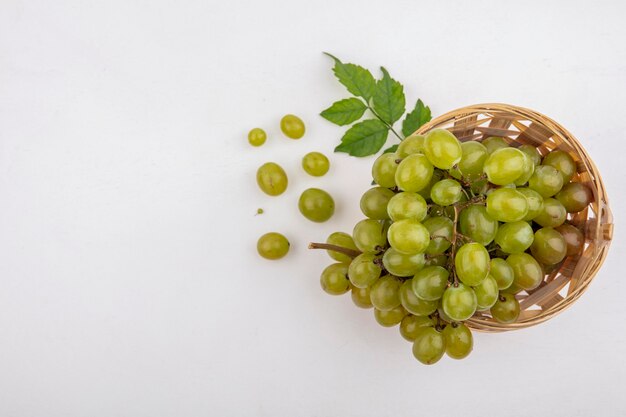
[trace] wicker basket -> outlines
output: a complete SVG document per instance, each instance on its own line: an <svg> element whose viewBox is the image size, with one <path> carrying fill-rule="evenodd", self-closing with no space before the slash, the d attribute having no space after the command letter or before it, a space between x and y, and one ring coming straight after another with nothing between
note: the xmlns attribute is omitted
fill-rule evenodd
<svg viewBox="0 0 626 417"><path fill-rule="evenodd" d="M510 324L501 324L492 319L487 312L479 312L467 322L472 328L479 331L494 332L506 331L528 327L541 323L555 316L573 304L584 292L600 268L607 254L613 231L612 217L605 188L598 169L576 138L563 127L551 119L535 111L515 106L503 104L479 104L458 109L445 114L420 127L414 134L422 134L434 128L445 128L455 134L461 141L478 140L491 136L501 136L515 146L530 144L537 147L542 156L553 150L558 149L568 152L577 164L577 175L571 180L582 182L589 186L594 196L594 201L584 210L578 213L568 215L568 221L580 228L585 234L585 248L579 256L567 257L550 272L536 289L516 294L522 311L517 322Z"/></svg>

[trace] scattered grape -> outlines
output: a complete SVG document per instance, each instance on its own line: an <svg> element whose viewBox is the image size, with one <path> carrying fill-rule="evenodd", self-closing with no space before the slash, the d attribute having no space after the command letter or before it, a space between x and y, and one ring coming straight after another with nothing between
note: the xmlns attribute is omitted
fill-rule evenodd
<svg viewBox="0 0 626 417"><path fill-rule="evenodd" d="M305 126L303 121L298 117L292 114L288 114L283 117L280 122L280 127L282 131L288 138L295 139L299 139L304 136L305 130Z"/></svg>
<svg viewBox="0 0 626 417"><path fill-rule="evenodd" d="M314 222L326 222L334 213L335 206L333 198L326 191L315 188L309 188L301 194L298 204L300 212L308 219Z"/></svg>
<svg viewBox="0 0 626 417"><path fill-rule="evenodd" d="M286 190L288 183L287 175L283 169L277 163L269 162L262 165L257 171L256 177L259 188L265 193L271 196L277 196L281 194Z"/></svg>
<svg viewBox="0 0 626 417"><path fill-rule="evenodd" d="M258 253L264 258L272 260L280 259L288 253L290 246L289 242L281 233L271 232L263 235L258 239L257 248Z"/></svg>
<svg viewBox="0 0 626 417"><path fill-rule="evenodd" d="M318 177L324 175L329 171L330 163L327 157L323 154L319 152L311 152L306 154L303 158L302 162L302 166L305 172L312 176Z"/></svg>
<svg viewBox="0 0 626 417"><path fill-rule="evenodd" d="M248 142L253 146L258 147L264 144L267 138L266 133L263 129L259 128L253 128L248 134Z"/></svg>

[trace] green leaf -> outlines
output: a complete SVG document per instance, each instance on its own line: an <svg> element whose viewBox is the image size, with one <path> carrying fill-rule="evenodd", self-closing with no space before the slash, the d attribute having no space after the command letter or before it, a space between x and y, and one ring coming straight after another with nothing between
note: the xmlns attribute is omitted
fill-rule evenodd
<svg viewBox="0 0 626 417"><path fill-rule="evenodd" d="M352 126L344 135L341 140L341 144L335 148L335 152L344 152L354 156L361 157L374 154L380 150L386 141L389 131L388 127L382 122L376 119L368 119Z"/></svg>
<svg viewBox="0 0 626 417"><path fill-rule="evenodd" d="M346 87L349 92L358 97L363 97L368 103L374 92L376 82L369 70L357 65L348 63L346 64L342 63L339 59L328 53L324 53L335 61L335 65L333 71L338 80Z"/></svg>
<svg viewBox="0 0 626 417"><path fill-rule="evenodd" d="M402 132L405 137L410 135L416 131L420 127L424 124L431 120L431 111L429 107L425 106L421 99L418 99L415 108L411 112L407 114L402 124Z"/></svg>
<svg viewBox="0 0 626 417"><path fill-rule="evenodd" d="M349 98L335 102L331 107L322 111L320 115L331 122L341 126L349 124L361 118L367 108L363 101L357 98Z"/></svg>
<svg viewBox="0 0 626 417"><path fill-rule="evenodd" d="M396 152L397 149L399 145L397 144L394 145L384 150L383 153L392 153Z"/></svg>
<svg viewBox="0 0 626 417"><path fill-rule="evenodd" d="M383 78L377 82L373 97L373 107L376 112L383 120L391 125L402 117L405 111L405 97L402 84L391 78L385 67L380 67L383 74Z"/></svg>

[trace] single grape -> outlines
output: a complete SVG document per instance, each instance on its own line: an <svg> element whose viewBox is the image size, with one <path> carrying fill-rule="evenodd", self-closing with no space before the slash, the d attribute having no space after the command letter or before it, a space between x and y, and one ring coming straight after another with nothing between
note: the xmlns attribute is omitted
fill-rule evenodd
<svg viewBox="0 0 626 417"><path fill-rule="evenodd" d="M372 308L373 306L370 299L370 288L368 287L364 288L360 288L353 286L351 288L351 297L354 304L358 307L366 309L368 308Z"/></svg>
<svg viewBox="0 0 626 417"><path fill-rule="evenodd" d="M404 219L393 223L389 228L387 235L388 240L390 245L399 252L407 254L423 253L429 245L430 241L430 235L427 229L422 224L415 220L409 219Z"/></svg>
<svg viewBox="0 0 626 417"><path fill-rule="evenodd" d="M445 340L446 352L448 356L454 359L462 359L468 356L471 352L473 348L473 338L470 329L462 323L452 323L447 325L442 332Z"/></svg>
<svg viewBox="0 0 626 417"><path fill-rule="evenodd" d="M248 142L253 146L258 147L262 145L266 142L267 137L266 133L263 129L259 128L254 128L248 132Z"/></svg>
<svg viewBox="0 0 626 417"><path fill-rule="evenodd" d="M472 286L476 286L486 278L489 272L490 262L489 254L483 245L475 242L463 244L458 250L455 257L455 268L457 276L465 285Z"/></svg>
<svg viewBox="0 0 626 417"><path fill-rule="evenodd" d="M477 308L477 298L473 289L459 282L458 286L453 285L447 288L444 293L442 299L442 304L443 310L449 318L458 322L467 320L474 314Z"/></svg>
<svg viewBox="0 0 626 417"><path fill-rule="evenodd" d="M288 138L295 139L300 139L304 135L305 131L305 126L303 121L298 117L292 114L288 114L283 117L280 122L280 126L281 130Z"/></svg>
<svg viewBox="0 0 626 417"><path fill-rule="evenodd" d="M537 148L531 145L525 144L521 145L518 149L526 154L530 158L533 163L535 167L541 164L541 156L537 150Z"/></svg>
<svg viewBox="0 0 626 417"><path fill-rule="evenodd" d="M500 247L503 252L511 254L512 253L520 253L525 251L532 245L534 236L532 228L526 221L518 221L516 222L506 223L500 226L496 236L495 241Z"/></svg>
<svg viewBox="0 0 626 417"><path fill-rule="evenodd" d="M567 213L565 208L561 202L556 199L552 198L546 198L544 202L543 208L539 215L536 216L533 220L538 224L544 227L556 227L564 223L566 219Z"/></svg>
<svg viewBox="0 0 626 417"><path fill-rule="evenodd" d="M402 140L398 147L396 151L396 155L400 158L404 158L412 154L419 153L423 153L424 136L420 135L412 135Z"/></svg>
<svg viewBox="0 0 626 417"><path fill-rule="evenodd" d="M329 171L330 163L327 157L323 154L319 152L309 152L303 157L302 162L302 166L305 172L312 176L318 177L324 175Z"/></svg>
<svg viewBox="0 0 626 417"><path fill-rule="evenodd" d="M535 259L543 264L550 265L556 264L563 260L567 253L567 244L563 236L556 230L550 227L545 227L535 231L535 238L531 248L531 252Z"/></svg>
<svg viewBox="0 0 626 417"><path fill-rule="evenodd" d="M496 280L499 291L510 287L513 282L514 278L514 273L513 269L504 259L498 258L493 258L490 262L490 275Z"/></svg>
<svg viewBox="0 0 626 417"><path fill-rule="evenodd" d="M491 309L490 311L493 318L497 321L501 323L511 323L515 322L518 318L520 313L520 306L517 300L514 295L507 293L500 293L498 299Z"/></svg>
<svg viewBox="0 0 626 417"><path fill-rule="evenodd" d="M417 336L421 328L426 327L435 327L435 320L430 317L426 316L416 316L411 314L407 314L402 320L399 327L402 337L409 341L413 342Z"/></svg>
<svg viewBox="0 0 626 417"><path fill-rule="evenodd" d="M413 192L401 192L392 196L387 205L387 213L391 220L396 221L404 219L413 219L419 221L423 220L426 216L427 212L427 203L421 195Z"/></svg>
<svg viewBox="0 0 626 417"><path fill-rule="evenodd" d="M271 196L277 196L281 194L286 190L288 183L287 175L283 169L277 163L269 162L262 165L257 171L256 177L259 188L265 193Z"/></svg>
<svg viewBox="0 0 626 417"><path fill-rule="evenodd" d="M338 246L345 248L354 250L358 250L355 244L353 238L349 234L342 232L334 232L326 238L326 243ZM345 254L330 250L327 250L328 255L333 259L338 261L347 263L351 262L352 258Z"/></svg>
<svg viewBox="0 0 626 417"><path fill-rule="evenodd" d="M370 291L370 298L374 307L380 310L390 310L400 305L400 287L402 286L402 282L399 278L388 275L382 277L371 286Z"/></svg>
<svg viewBox="0 0 626 417"><path fill-rule="evenodd" d="M514 189L508 188L501 188L493 191L487 196L486 207L486 211L493 219L504 222L512 222L521 220L528 214L528 203L525 196L521 193Z"/></svg>
<svg viewBox="0 0 626 417"><path fill-rule="evenodd" d="M528 204L528 211L526 215L523 219L525 221L529 221L533 219L540 214L543 209L543 203L544 199L540 194L533 190L529 188L517 188L516 190L521 193L525 196Z"/></svg>
<svg viewBox="0 0 626 417"><path fill-rule="evenodd" d="M474 176L482 174L484 164L490 154L482 143L474 141L468 141L461 144L462 152L462 158L458 164L458 168L461 174L466 177L470 176Z"/></svg>
<svg viewBox="0 0 626 417"><path fill-rule="evenodd" d="M435 183L436 183L443 178L443 171L436 169L434 171L430 181L426 187L425 187L419 191L417 193L425 199L430 199L430 192Z"/></svg>
<svg viewBox="0 0 626 417"><path fill-rule="evenodd" d="M424 267L425 261L424 254L420 253L414 254L403 254L390 247L384 254L382 260L384 267L390 274L401 277L405 277L412 276Z"/></svg>
<svg viewBox="0 0 626 417"><path fill-rule="evenodd" d="M509 147L508 143L501 137L488 137L482 141L482 143L490 154L496 151L497 150Z"/></svg>
<svg viewBox="0 0 626 417"><path fill-rule="evenodd" d="M448 280L449 274L448 270L440 266L428 266L417 272L412 280L412 290L420 299L427 301L435 301L441 298L448 284Z"/></svg>
<svg viewBox="0 0 626 417"><path fill-rule="evenodd" d="M536 167L535 171L528 181L528 187L534 190L540 194L545 198L551 197L561 190L563 183L563 178L559 172L552 166L541 165L541 166Z"/></svg>
<svg viewBox="0 0 626 417"><path fill-rule="evenodd" d="M486 310L491 308L495 303L498 297L499 292L497 280L489 274L482 282L473 288L476 295L477 301L477 309L482 310Z"/></svg>
<svg viewBox="0 0 626 417"><path fill-rule="evenodd" d="M441 206L446 206L454 204L460 200L462 193L462 187L457 181L450 179L443 179L433 185L430 195L433 202Z"/></svg>
<svg viewBox="0 0 626 417"><path fill-rule="evenodd" d="M459 227L462 234L472 239L472 240L485 246L489 244L496 236L498 228L498 221L493 218L487 213L487 209L483 206L479 205L470 205L461 211L459 217Z"/></svg>
<svg viewBox="0 0 626 417"><path fill-rule="evenodd" d="M438 301L427 301L418 297L413 290L413 279L407 279L402 285L399 292L401 303L406 310L415 315L420 316L427 316L435 312L438 306Z"/></svg>
<svg viewBox="0 0 626 417"><path fill-rule="evenodd" d="M564 184L568 183L571 179L576 173L577 169L576 164L572 158L568 153L559 150L555 150L546 155L543 160L542 164L546 166L551 166L557 169L561 175L563 179Z"/></svg>
<svg viewBox="0 0 626 417"><path fill-rule="evenodd" d="M323 270L320 279L320 283L323 290L329 294L334 295L340 295L346 293L350 288L350 282L347 277L348 267L345 263L336 263L330 265Z"/></svg>
<svg viewBox="0 0 626 417"><path fill-rule="evenodd" d="M498 185L506 185L512 183L518 179L525 172L527 158L523 152L515 148L508 147L493 151L484 163L483 171L487 176L488 180L492 183Z"/></svg>
<svg viewBox="0 0 626 417"><path fill-rule="evenodd" d="M387 188L379 187L374 187L365 192L362 196L360 202L360 206L361 210L365 216L377 220L388 219L387 206L389 201L396 194Z"/></svg>
<svg viewBox="0 0 626 417"><path fill-rule="evenodd" d="M544 277L544 272L540 264L530 255L526 253L519 253L517 254L512 254L507 257L506 261L512 268L514 272L514 278L513 285L525 290L530 290L536 288L542 281Z"/></svg>
<svg viewBox="0 0 626 417"><path fill-rule="evenodd" d="M384 153L376 159L372 167L372 176L377 185L384 187L391 188L396 186L395 177L396 171L398 167L398 162L396 162L398 156L393 153Z"/></svg>
<svg viewBox="0 0 626 417"><path fill-rule="evenodd" d="M398 166L395 175L395 181L399 189L405 191L416 192L421 190L429 184L432 177L434 169L433 166L425 156L421 154L411 154L402 160Z"/></svg>
<svg viewBox="0 0 626 417"><path fill-rule="evenodd" d="M300 211L304 217L314 222L326 222L334 213L335 206L333 198L326 191L315 188L309 188L302 193L299 199L298 206Z"/></svg>
<svg viewBox="0 0 626 417"><path fill-rule="evenodd" d="M577 182L573 182L565 185L560 192L556 194L556 198L565 208L567 212L572 213L581 211L587 207L593 200L593 195L591 189L582 183Z"/></svg>
<svg viewBox="0 0 626 417"><path fill-rule="evenodd" d="M290 246L289 242L281 233L271 232L263 235L258 239L257 248L258 253L264 258L272 260L280 259L288 253Z"/></svg>
<svg viewBox="0 0 626 417"><path fill-rule="evenodd" d="M426 227L429 232L431 240L425 252L430 255L434 255L443 254L451 245L451 240L452 238L454 225L452 220L447 217L439 216L431 217L425 220L422 224Z"/></svg>
<svg viewBox="0 0 626 417"><path fill-rule="evenodd" d="M415 338L412 350L413 354L417 360L424 364L430 365L435 363L441 359L446 349L444 336L433 327L424 327L420 329Z"/></svg>
<svg viewBox="0 0 626 417"><path fill-rule="evenodd" d="M355 244L360 251L372 253L378 252L380 248L384 247L386 242L385 234L383 231L383 225L378 221L370 219L365 219L357 223L354 228L352 236Z"/></svg>
<svg viewBox="0 0 626 417"><path fill-rule="evenodd" d="M376 261L377 257L370 253L363 253L354 258L349 265L348 274L349 279L353 286L360 288L365 288L375 283L380 277L382 270Z"/></svg>
<svg viewBox="0 0 626 417"><path fill-rule="evenodd" d="M568 224L564 224L555 228L562 235L565 240L567 246L567 250L566 255L571 256L579 254L582 250L584 246L585 239L583 233L579 229L572 225Z"/></svg>
<svg viewBox="0 0 626 417"><path fill-rule="evenodd" d="M513 181L516 186L521 186L526 184L534 172L535 168L535 165L532 160L529 156L522 152L524 156L524 171L517 180Z"/></svg>
<svg viewBox="0 0 626 417"><path fill-rule="evenodd" d="M381 325L385 327L391 327L399 324L408 313L401 305L389 310L382 310L374 309L374 313L376 321Z"/></svg>
<svg viewBox="0 0 626 417"><path fill-rule="evenodd" d="M438 168L443 169L449 169L460 162L462 155L462 149L459 141L452 133L444 129L433 129L426 134L424 141L424 153L431 163Z"/></svg>

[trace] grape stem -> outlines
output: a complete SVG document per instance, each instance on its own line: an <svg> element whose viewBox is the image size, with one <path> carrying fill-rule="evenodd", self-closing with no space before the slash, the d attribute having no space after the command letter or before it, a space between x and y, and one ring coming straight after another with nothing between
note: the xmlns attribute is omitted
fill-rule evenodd
<svg viewBox="0 0 626 417"><path fill-rule="evenodd" d="M340 253L344 254L352 258L354 258L362 253L361 251L343 247L341 246L324 243L319 243L311 242L308 247L310 249L322 249L329 250Z"/></svg>

